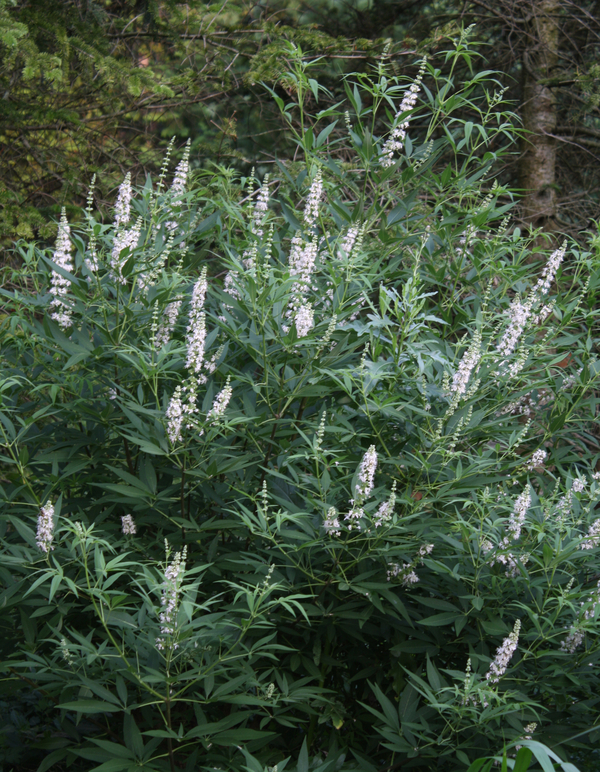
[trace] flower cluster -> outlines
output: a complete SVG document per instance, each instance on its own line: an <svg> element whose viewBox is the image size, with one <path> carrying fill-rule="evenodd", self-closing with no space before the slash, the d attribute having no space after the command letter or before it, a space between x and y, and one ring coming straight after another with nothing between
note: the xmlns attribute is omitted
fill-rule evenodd
<svg viewBox="0 0 600 772"><path fill-rule="evenodd" d="M161 611L159 615L160 633L156 640L156 646L158 650L164 651L170 642L175 651L178 647L178 642L172 642L172 638L176 634L178 601L185 570L186 546L183 551L176 554L172 563L165 568L164 578L161 601Z"/></svg>
<svg viewBox="0 0 600 772"><path fill-rule="evenodd" d="M586 550L593 549L600 546L600 519L596 519L589 527L588 532L584 539L579 545L579 549Z"/></svg>
<svg viewBox="0 0 600 772"><path fill-rule="evenodd" d="M72 311L66 302L70 281L56 270L52 271L50 292L53 296L50 306L52 319L64 330L70 327ZM53 262L62 269L71 273L73 269L71 255L72 245L70 239L70 228L66 216L66 212L63 207L61 214L55 250L53 256Z"/></svg>
<svg viewBox="0 0 600 772"><path fill-rule="evenodd" d="M306 337L314 325L314 313L310 303L303 303L297 310L295 316L295 321L297 336L299 338Z"/></svg>
<svg viewBox="0 0 600 772"><path fill-rule="evenodd" d="M508 665L518 646L519 635L521 626L521 620L516 620L513 630L509 636L505 638L501 646L497 649L495 657L490 666L489 670L486 675L486 678L490 684L496 684L507 670Z"/></svg>
<svg viewBox="0 0 600 772"><path fill-rule="evenodd" d="M158 350L166 345L170 340L177 321L180 308L182 304L182 298L179 297L167 305L164 312L164 317L158 329L155 340L155 345Z"/></svg>
<svg viewBox="0 0 600 772"><path fill-rule="evenodd" d="M527 488L521 495L517 497L514 508L509 521L508 530L514 540L519 539L523 525L525 521L526 514L531 504L531 496Z"/></svg>
<svg viewBox="0 0 600 772"><path fill-rule="evenodd" d="M392 486L392 490L389 499L381 503L373 518L373 523L376 528L382 527L387 524L392 520L396 498L396 482L394 479Z"/></svg>
<svg viewBox="0 0 600 772"><path fill-rule="evenodd" d="M321 199L323 192L323 184L321 170L318 170L312 182L304 211L304 222L310 227L314 226L315 223L319 216L319 211Z"/></svg>
<svg viewBox="0 0 600 772"><path fill-rule="evenodd" d="M389 568L387 572L387 580L390 581L395 578L399 578L403 586L407 587L419 582L420 580L417 574L416 574L412 563L403 563L402 565L398 564L389 564Z"/></svg>
<svg viewBox="0 0 600 772"><path fill-rule="evenodd" d="M268 211L269 199L269 192L268 183L269 175L265 175L262 186L259 191L259 194L256 201L252 216L251 231L258 239L262 238L263 234L263 225Z"/></svg>
<svg viewBox="0 0 600 772"><path fill-rule="evenodd" d="M513 299L507 312L509 323L497 346L498 359L503 357L505 359L515 351L531 317L532 321L543 321L552 309L551 304L543 307L537 317L532 317L533 308L537 306L544 295L548 293L553 282L557 271L565 255L566 249L566 241L561 247L553 252L547 262L538 281L533 287L525 301L518 295Z"/></svg>
<svg viewBox="0 0 600 772"><path fill-rule="evenodd" d="M41 551L47 554L53 549L52 544L54 533L54 517L55 511L52 502L47 502L40 510L37 523L36 544Z"/></svg>
<svg viewBox="0 0 600 772"><path fill-rule="evenodd" d="M174 198L182 196L185 192L189 170L190 142L188 139L182 159L176 167L173 181L171 185L170 192Z"/></svg>
<svg viewBox="0 0 600 772"><path fill-rule="evenodd" d="M547 294L549 291L559 268L565 256L567 243L564 241L562 246L552 253L545 266L538 281L532 290L535 296Z"/></svg>
<svg viewBox="0 0 600 772"><path fill-rule="evenodd" d="M142 222L141 218L138 218L136 222L132 228L122 230L117 232L113 241L113 246L111 254L111 265L116 281L122 284L126 284L127 280L122 274L122 270L130 253L138 244ZM121 254L124 249L129 250L124 260Z"/></svg>
<svg viewBox="0 0 600 772"><path fill-rule="evenodd" d="M477 367L481 359L481 345L482 339L481 330L476 330L471 344L464 354L454 375L450 388L450 392L460 398L467 395L467 386L472 374Z"/></svg>
<svg viewBox="0 0 600 772"><path fill-rule="evenodd" d="M206 268L204 268L200 277L194 285L190 306L186 340L187 344L187 353L186 368L192 373L196 375L201 373L204 357L206 333L205 316L203 309L208 286L206 275Z"/></svg>
<svg viewBox="0 0 600 772"><path fill-rule="evenodd" d="M131 214L131 201L132 197L131 176L129 172L120 186L117 199L115 206L115 214L114 225L117 230L123 225L127 224L130 220Z"/></svg>
<svg viewBox="0 0 600 772"><path fill-rule="evenodd" d="M171 207L178 206L181 202L181 197L185 194L189 168L190 141L188 138L182 159L176 167L174 177L169 192L172 204L168 207L169 215L175 218L170 220L165 223L166 230L173 235L175 235L179 225L178 221L179 217L175 210Z"/></svg>
<svg viewBox="0 0 600 772"><path fill-rule="evenodd" d="M394 154L403 150L407 130L409 125L409 118L405 117L403 121L398 120L402 118L415 107L419 91L426 67L426 58L424 58L421 65L416 78L404 95L395 118L396 124L384 145L381 158L381 165L386 168L392 166L394 162Z"/></svg>
<svg viewBox="0 0 600 772"><path fill-rule="evenodd" d="M590 621L595 618L597 609L600 605L600 580L595 589L585 601L581 603L582 611L578 620L574 625L572 625L565 640L561 642L560 649L572 654L583 643L585 635L584 631L581 627L581 624L586 621ZM583 608L587 605L588 606L584 611Z"/></svg>
<svg viewBox="0 0 600 772"><path fill-rule="evenodd" d="M122 531L124 535L135 535L137 532L136 524L131 514L121 516L122 526Z"/></svg>
<svg viewBox="0 0 600 772"><path fill-rule="evenodd" d="M232 389L230 385L230 376L228 376L225 386L217 395L210 410L207 415L207 420L216 423L222 418L228 405L232 395Z"/></svg>
<svg viewBox="0 0 600 772"><path fill-rule="evenodd" d="M509 318L509 323L497 347L497 351L498 355L505 358L509 356L514 352L527 324L531 311L531 303L529 300L523 303L520 297L516 296L511 303L510 307L506 312Z"/></svg>
<svg viewBox="0 0 600 772"><path fill-rule="evenodd" d="M526 471L532 471L535 469L543 466L548 454L545 450L541 449L537 449L532 455L529 461L526 466Z"/></svg>
<svg viewBox="0 0 600 772"><path fill-rule="evenodd" d="M330 535L339 537L341 534L341 525L339 521L338 514L334 507L329 507L326 518L323 524L325 531Z"/></svg>
<svg viewBox="0 0 600 772"><path fill-rule="evenodd" d="M354 248L358 238L359 234L359 228L356 226L351 226L348 230L343 240L341 245L341 249L347 258L350 256Z"/></svg>
<svg viewBox="0 0 600 772"><path fill-rule="evenodd" d="M424 544L419 549L417 554L410 563L394 564L389 564L387 575L387 580L400 579L403 586L407 587L419 582L420 580L414 569L420 561L423 566L424 558L432 552L434 548L434 544Z"/></svg>
<svg viewBox="0 0 600 772"><path fill-rule="evenodd" d="M369 496L373 489L374 485L374 480L378 461L378 457L375 445L371 445L364 455L359 468L358 475L358 483L356 486L356 495L364 500Z"/></svg>
<svg viewBox="0 0 600 772"><path fill-rule="evenodd" d="M184 408L182 398L182 390L181 386L177 386L170 401L166 411L167 425L167 435L172 445L183 440L182 432L184 416Z"/></svg>
<svg viewBox="0 0 600 772"><path fill-rule="evenodd" d="M560 643L560 649L568 653L573 654L579 647L583 643L585 635L584 631L578 627L572 625L566 638Z"/></svg>

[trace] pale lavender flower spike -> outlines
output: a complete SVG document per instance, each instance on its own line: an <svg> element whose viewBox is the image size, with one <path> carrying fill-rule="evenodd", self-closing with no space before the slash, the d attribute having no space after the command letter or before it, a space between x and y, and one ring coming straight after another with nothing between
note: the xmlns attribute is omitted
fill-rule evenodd
<svg viewBox="0 0 600 772"><path fill-rule="evenodd" d="M478 366L481 359L481 347L482 337L480 329L475 331L472 343L464 354L454 375L450 389L457 397L461 397L465 395L469 381L473 372Z"/></svg>
<svg viewBox="0 0 600 772"><path fill-rule="evenodd" d="M495 657L486 676L490 684L497 684L507 669L510 661L518 646L518 642L521 625L521 620L516 620L513 630L507 638L505 638L502 644L496 651Z"/></svg>
<svg viewBox="0 0 600 772"><path fill-rule="evenodd" d="M127 174L122 184L120 185L117 200L115 206L115 227L118 228L126 224L130 221L131 213L131 200L132 196L131 179L130 173Z"/></svg>
<svg viewBox="0 0 600 772"><path fill-rule="evenodd" d="M206 269L203 269L200 277L194 286L191 302L189 316L189 322L187 330L187 337L188 353L186 365L187 369L192 373L197 374L201 372L202 365L204 358L204 350L206 335L205 316L203 309L208 286L206 276Z"/></svg>
<svg viewBox="0 0 600 772"><path fill-rule="evenodd" d="M37 527L36 542L39 549L47 555L52 548L52 544L54 533L54 507L51 502L47 502L40 510L38 518Z"/></svg>
<svg viewBox="0 0 600 772"><path fill-rule="evenodd" d="M129 514L121 517L122 525L122 531L124 535L135 535L137 531L136 525L134 520L131 514Z"/></svg>
<svg viewBox="0 0 600 772"><path fill-rule="evenodd" d="M170 341L177 319L182 302L181 298L177 298L166 306L165 311L164 319L162 320L156 335L156 341L155 341L157 349L161 348L167 344Z"/></svg>
<svg viewBox="0 0 600 772"><path fill-rule="evenodd" d="M185 568L186 548L181 552L176 553L173 562L165 569L161 603L162 610L159 615L160 633L156 640L156 648L163 651L168 645L168 639L173 637L176 632L178 603L181 586L183 581ZM178 649L178 643L171 641L172 649Z"/></svg>
<svg viewBox="0 0 600 772"><path fill-rule="evenodd" d="M408 116L404 121L397 123L400 118L415 107L422 80L425 72L427 60L424 58L421 65L415 80L405 93L395 117L396 124L384 145L381 158L381 165L386 168L391 167L395 161L394 154L401 151L403 149L407 131L409 124Z"/></svg>
<svg viewBox="0 0 600 772"><path fill-rule="evenodd" d="M185 193L189 169L190 143L188 139L185 149L183 157L176 168L174 178L171 187L171 193L175 196L179 196Z"/></svg>
<svg viewBox="0 0 600 772"><path fill-rule="evenodd" d="M168 406L166 413L167 423L167 434L171 443L174 444L183 440L182 431L184 415L184 409L182 401L182 391L181 386L177 386Z"/></svg>
<svg viewBox="0 0 600 772"><path fill-rule="evenodd" d="M527 488L516 500L513 512L511 513L508 530L514 540L516 540L520 537L522 528L525 522L526 514L531 504L531 496Z"/></svg>
<svg viewBox="0 0 600 772"><path fill-rule="evenodd" d="M53 296L50 306L52 319L64 330L71 326L71 310L65 301L70 287L70 281L53 269L51 280L50 292ZM72 245L70 239L70 228L66 216L65 208L63 208L61 215L53 261L59 267L69 272L74 271L71 256Z"/></svg>
<svg viewBox="0 0 600 772"><path fill-rule="evenodd" d="M360 465L358 476L359 481L356 487L356 494L364 499L368 497L373 489L374 485L374 481L378 460L375 445L371 445L364 455Z"/></svg>
<svg viewBox="0 0 600 772"><path fill-rule="evenodd" d="M306 337L314 325L314 313L310 303L306 303L301 305L296 312L295 319L296 330L298 338Z"/></svg>
<svg viewBox="0 0 600 772"><path fill-rule="evenodd" d="M133 250L138 244L142 222L141 218L138 218L135 224L132 228L122 230L115 235L113 243L113 247L111 255L111 266L113 270L116 281L122 284L126 284L127 280L121 273L123 266L121 258L121 251L126 248Z"/></svg>
<svg viewBox="0 0 600 772"><path fill-rule="evenodd" d="M319 169L311 185L304 212L304 220L309 227L312 227L318 218L319 214L319 208L323 190L322 174Z"/></svg>
<svg viewBox="0 0 600 772"><path fill-rule="evenodd" d="M230 384L230 376L228 376L225 387L218 393L208 414L207 415L207 419L214 423L218 422L223 416L231 398L233 393Z"/></svg>

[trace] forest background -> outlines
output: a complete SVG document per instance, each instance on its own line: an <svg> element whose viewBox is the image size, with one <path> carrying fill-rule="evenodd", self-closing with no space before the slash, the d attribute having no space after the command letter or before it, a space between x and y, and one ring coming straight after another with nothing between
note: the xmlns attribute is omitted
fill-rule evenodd
<svg viewBox="0 0 600 772"><path fill-rule="evenodd" d="M0 1L0 203L0 232L5 244L11 238L54 235L61 206L66 205L71 216L83 205L92 175L97 174L99 199L107 201L128 170L136 183L157 169L168 141L173 137L179 153L189 138L193 170L218 162L246 173L255 165L261 177L277 159L292 156L295 148L277 110L260 83L275 84L286 67L285 41L293 41L319 60L318 77L330 90L332 104L339 97L343 72L368 69L386 48L399 72L420 53L434 56L459 29L473 24L485 66L496 71L526 130L518 153L512 153L498 172L500 182L526 192L514 217L534 227L577 235L598 216L600 137L600 21L597 2L574 3L569 0L502 0L490 4L482 0L347 0L327 0L247 3L228 0L219 4L160 2L133 0L120 2L5 0Z"/></svg>

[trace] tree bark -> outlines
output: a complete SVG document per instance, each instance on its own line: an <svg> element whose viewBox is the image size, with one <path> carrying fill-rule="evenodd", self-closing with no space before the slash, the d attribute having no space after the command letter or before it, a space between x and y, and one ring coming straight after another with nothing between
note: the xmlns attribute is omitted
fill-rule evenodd
<svg viewBox="0 0 600 772"><path fill-rule="evenodd" d="M527 41L523 55L523 96L522 119L526 133L523 139L520 166L520 185L523 190L523 218L532 230L540 228L552 232L557 228L556 219L557 193L556 186L556 140L551 135L556 135L557 117L556 97L547 82L555 75L558 58L560 0L532 0L527 12L523 7L527 20Z"/></svg>

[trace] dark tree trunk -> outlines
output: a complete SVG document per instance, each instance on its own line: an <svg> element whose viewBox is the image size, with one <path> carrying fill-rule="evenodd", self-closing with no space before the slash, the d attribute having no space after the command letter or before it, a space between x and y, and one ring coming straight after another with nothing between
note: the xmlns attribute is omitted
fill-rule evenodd
<svg viewBox="0 0 600 772"><path fill-rule="evenodd" d="M556 229L556 141L551 135L556 134L557 116L556 98L548 83L555 74L558 61L558 47L560 0L531 0L529 7L524 4L523 9L527 16L527 44L523 53L523 100L522 113L523 127L527 133L523 140L520 167L520 184L524 192L523 205L523 218L532 229L541 228L550 232Z"/></svg>

